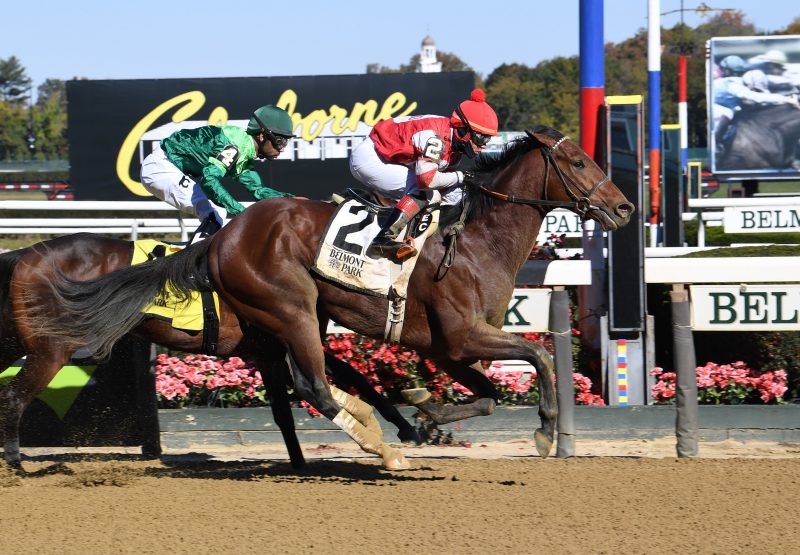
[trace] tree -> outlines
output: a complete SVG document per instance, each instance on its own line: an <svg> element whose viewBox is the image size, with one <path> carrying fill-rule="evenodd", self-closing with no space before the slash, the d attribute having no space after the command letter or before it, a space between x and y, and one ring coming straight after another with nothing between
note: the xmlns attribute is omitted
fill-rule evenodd
<svg viewBox="0 0 800 555"><path fill-rule="evenodd" d="M794 35L800 34L800 17L798 17L793 20L781 34Z"/></svg>
<svg viewBox="0 0 800 555"><path fill-rule="evenodd" d="M54 94L45 99L40 99L33 109L33 128L36 139L36 159L64 159L68 157L67 129L67 113L62 104L62 97L58 94Z"/></svg>
<svg viewBox="0 0 800 555"><path fill-rule="evenodd" d="M22 160L30 158L29 147L26 139L29 121L28 110L24 104L0 101L0 160Z"/></svg>
<svg viewBox="0 0 800 555"><path fill-rule="evenodd" d="M31 88L31 79L27 76L24 68L14 55L7 59L0 59L0 100L7 102L17 103L26 101L29 97Z"/></svg>
<svg viewBox="0 0 800 555"><path fill-rule="evenodd" d="M578 128L578 111L574 108L579 105L578 72L578 58L574 57L560 57L540 63L534 69L522 64L503 64L493 71L486 79L487 100L495 109L498 115L500 128L504 130L521 130L537 124L548 125L566 134L576 136Z"/></svg>
<svg viewBox="0 0 800 555"><path fill-rule="evenodd" d="M37 106L44 105L49 99L53 97L57 98L59 105L66 111L66 85L63 80L55 79L47 79L37 88Z"/></svg>

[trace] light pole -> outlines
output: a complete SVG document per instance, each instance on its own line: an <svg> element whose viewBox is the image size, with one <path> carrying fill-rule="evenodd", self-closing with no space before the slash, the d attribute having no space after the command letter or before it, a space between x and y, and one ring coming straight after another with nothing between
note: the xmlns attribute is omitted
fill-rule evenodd
<svg viewBox="0 0 800 555"><path fill-rule="evenodd" d="M34 109L33 105L32 92L29 96L29 122L28 131L26 137L27 143L28 141L29 152L31 160L35 159L36 143L36 136L34 126Z"/></svg>

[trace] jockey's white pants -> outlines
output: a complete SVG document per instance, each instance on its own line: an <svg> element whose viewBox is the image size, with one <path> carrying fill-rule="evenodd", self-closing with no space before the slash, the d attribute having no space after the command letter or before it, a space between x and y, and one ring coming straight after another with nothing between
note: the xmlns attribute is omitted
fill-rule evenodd
<svg viewBox="0 0 800 555"><path fill-rule="evenodd" d="M351 154L349 161L350 170L355 179L368 188L378 191L388 198L398 200L405 194L418 195L421 191L417 184L413 163L410 167L383 161L376 151L374 142L368 137L356 147ZM442 205L455 205L459 203L463 195L463 190L462 186L456 186L442 191ZM430 199L430 191L427 192Z"/></svg>
<svg viewBox="0 0 800 555"><path fill-rule="evenodd" d="M168 159L159 144L142 162L141 175L141 183L146 190L161 200L189 215L197 216L201 221L213 213L220 224L224 225L227 214L226 209L217 205L208 199L201 186L193 177L186 175Z"/></svg>

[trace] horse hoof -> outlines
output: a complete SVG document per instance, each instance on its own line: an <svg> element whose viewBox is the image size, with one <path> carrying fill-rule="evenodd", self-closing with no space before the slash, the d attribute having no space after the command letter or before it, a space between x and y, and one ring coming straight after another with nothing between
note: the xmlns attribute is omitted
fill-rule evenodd
<svg viewBox="0 0 800 555"><path fill-rule="evenodd" d="M427 389L423 388L415 388L411 389L406 389L401 391L401 394L405 400L409 403L413 405L417 405L423 403L427 401L431 398L431 394Z"/></svg>
<svg viewBox="0 0 800 555"><path fill-rule="evenodd" d="M408 470L411 466L410 462L405 458L403 454L396 450L388 447L383 450L382 456L383 462L383 468L387 470L397 471L398 470Z"/></svg>
<svg viewBox="0 0 800 555"><path fill-rule="evenodd" d="M552 448L553 440L546 435L542 429L537 429L535 432L534 437L538 454L543 458L547 458L550 453Z"/></svg>

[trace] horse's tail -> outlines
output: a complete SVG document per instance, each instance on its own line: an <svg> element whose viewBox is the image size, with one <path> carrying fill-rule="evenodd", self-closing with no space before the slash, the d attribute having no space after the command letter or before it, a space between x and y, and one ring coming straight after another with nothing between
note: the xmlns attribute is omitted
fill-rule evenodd
<svg viewBox="0 0 800 555"><path fill-rule="evenodd" d="M166 291L180 302L188 299L192 291L208 289L207 252L211 241L206 239L173 255L117 270L90 281L78 281L67 278L58 270L49 283L57 311L43 309L32 314L32 323L39 331L75 350L86 346L98 359L107 359L115 343L139 324L144 318L142 311Z"/></svg>

